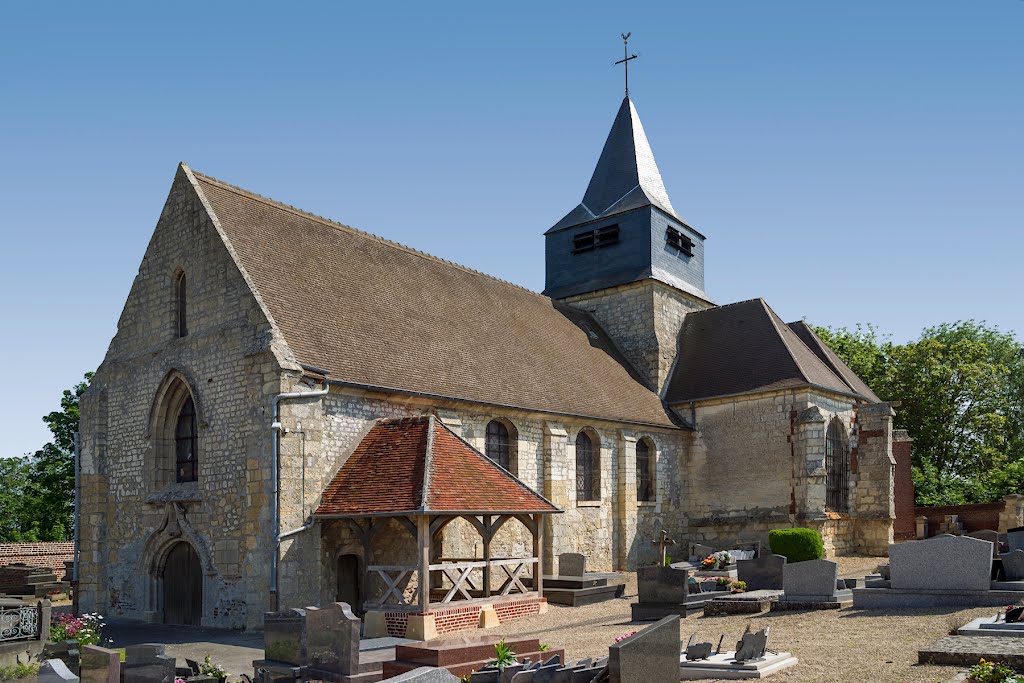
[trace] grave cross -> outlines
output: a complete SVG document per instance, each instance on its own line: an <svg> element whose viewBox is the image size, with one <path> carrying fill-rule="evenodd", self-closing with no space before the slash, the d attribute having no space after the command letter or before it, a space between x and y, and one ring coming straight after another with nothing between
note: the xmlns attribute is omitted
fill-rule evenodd
<svg viewBox="0 0 1024 683"><path fill-rule="evenodd" d="M670 546L675 545L675 541L669 538L666 531L662 530L660 534L660 539L652 541L652 544L660 549L661 557L661 566L666 565L667 549Z"/></svg>
<svg viewBox="0 0 1024 683"><path fill-rule="evenodd" d="M630 55L628 51L628 40L631 35L631 31L620 35L624 42L624 58L614 63L615 65L624 64L625 72L625 93L627 97L629 93L628 86L628 62L639 57L635 54Z"/></svg>

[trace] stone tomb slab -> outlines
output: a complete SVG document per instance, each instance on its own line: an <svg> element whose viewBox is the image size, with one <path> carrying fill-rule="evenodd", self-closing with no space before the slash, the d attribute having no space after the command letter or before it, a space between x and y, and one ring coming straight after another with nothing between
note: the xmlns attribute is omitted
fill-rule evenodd
<svg viewBox="0 0 1024 683"><path fill-rule="evenodd" d="M1024 550L1024 527L1015 527L1017 528L1012 528L1007 531L1007 538L1006 538L1009 551L1018 550Z"/></svg>
<svg viewBox="0 0 1024 683"><path fill-rule="evenodd" d="M1020 591L991 590L980 591L934 590L917 590L886 588L858 588L853 590L853 607L858 609L922 608L945 607L1002 607L1014 603L1024 597Z"/></svg>
<svg viewBox="0 0 1024 683"><path fill-rule="evenodd" d="M919 650L919 664L924 664L969 667L978 663L980 659L1003 662L1017 669L1024 668L1024 639L999 636L946 636Z"/></svg>
<svg viewBox="0 0 1024 683"><path fill-rule="evenodd" d="M78 683L79 677L72 672L62 660L58 659L48 659L41 665L38 675L38 683Z"/></svg>
<svg viewBox="0 0 1024 683"><path fill-rule="evenodd" d="M494 646L501 639L496 636L472 636L466 635L430 641L398 645L395 649L395 661L383 662L383 675L385 679L423 666L444 668L456 676L464 676L474 670L478 671L492 661L495 653ZM532 662L546 661L555 656L564 657L564 651L553 649L547 652L541 652L539 638L509 637L504 640L516 655L519 662L529 658Z"/></svg>
<svg viewBox="0 0 1024 683"><path fill-rule="evenodd" d="M559 555L558 567L560 576L573 577L583 577L586 572L586 556L579 553L563 553Z"/></svg>
<svg viewBox="0 0 1024 683"><path fill-rule="evenodd" d="M767 554L748 560L737 560L738 580L746 582L748 591L765 590L783 590L783 571L788 559L784 556L771 554Z"/></svg>
<svg viewBox="0 0 1024 683"><path fill-rule="evenodd" d="M993 557L998 555L1000 546L999 533L993 530L980 530L963 535L966 536L965 537L988 541L993 544Z"/></svg>
<svg viewBox="0 0 1024 683"><path fill-rule="evenodd" d="M695 680L704 679L727 680L760 679L798 664L798 659L787 652L767 652L763 658L737 663L734 658L735 652L727 651L711 656L708 660L688 661L680 659L679 676L681 680Z"/></svg>
<svg viewBox="0 0 1024 683"><path fill-rule="evenodd" d="M458 683L459 679L445 669L430 667L421 667L395 677L387 680L392 683Z"/></svg>
<svg viewBox="0 0 1024 683"><path fill-rule="evenodd" d="M1024 580L1024 550L1014 550L1006 554L998 555L1001 560L1005 579L1008 582Z"/></svg>
<svg viewBox="0 0 1024 683"><path fill-rule="evenodd" d="M704 602L704 616L715 616L733 614L753 614L768 611L772 603L778 600L782 595L782 590L757 590L723 596Z"/></svg>
<svg viewBox="0 0 1024 683"><path fill-rule="evenodd" d="M891 589L983 591L990 589L993 554L993 545L990 541L967 537L959 537L946 535L919 541L910 541L889 545Z"/></svg>
<svg viewBox="0 0 1024 683"><path fill-rule="evenodd" d="M838 566L835 562L827 560L812 560L796 563L788 563L783 566L783 577L784 593L779 602L821 603L839 602L852 599L852 595L837 590Z"/></svg>
<svg viewBox="0 0 1024 683"><path fill-rule="evenodd" d="M957 630L957 635L964 636L994 636L1024 638L1024 622L1007 623L1003 619L1002 613L989 617L977 618Z"/></svg>
<svg viewBox="0 0 1024 683"><path fill-rule="evenodd" d="M120 653L114 650L91 645L82 646L80 665L81 680L85 683L121 683L121 670Z"/></svg>

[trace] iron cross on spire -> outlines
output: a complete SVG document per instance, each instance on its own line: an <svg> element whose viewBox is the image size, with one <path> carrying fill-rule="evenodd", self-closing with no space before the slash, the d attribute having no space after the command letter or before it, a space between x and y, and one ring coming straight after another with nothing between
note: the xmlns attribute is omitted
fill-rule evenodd
<svg viewBox="0 0 1024 683"><path fill-rule="evenodd" d="M631 32L620 34L624 42L624 58L614 63L615 65L624 64L625 72L625 93L628 98L629 94L628 79L628 62L639 57L635 54L630 55L628 51L628 40L631 36Z"/></svg>

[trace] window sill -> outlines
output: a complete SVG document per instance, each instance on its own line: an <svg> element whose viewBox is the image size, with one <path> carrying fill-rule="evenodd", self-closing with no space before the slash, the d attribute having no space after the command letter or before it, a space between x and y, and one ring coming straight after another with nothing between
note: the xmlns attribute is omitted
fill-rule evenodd
<svg viewBox="0 0 1024 683"><path fill-rule="evenodd" d="M656 507L657 503L656 501L637 501L638 508L652 508Z"/></svg>
<svg viewBox="0 0 1024 683"><path fill-rule="evenodd" d="M195 502L201 500L199 489L198 482L183 482L168 485L159 491L151 494L146 498L146 502L150 504L164 504L170 502Z"/></svg>
<svg viewBox="0 0 1024 683"><path fill-rule="evenodd" d="M603 505L602 501L576 501L576 508L598 508Z"/></svg>

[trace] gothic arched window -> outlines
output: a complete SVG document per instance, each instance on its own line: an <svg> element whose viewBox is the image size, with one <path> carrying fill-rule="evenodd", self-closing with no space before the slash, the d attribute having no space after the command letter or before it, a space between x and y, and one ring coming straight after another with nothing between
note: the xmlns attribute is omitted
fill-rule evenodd
<svg viewBox="0 0 1024 683"><path fill-rule="evenodd" d="M188 332L187 323L187 290L185 273L181 272L177 277L175 281L175 326L176 336L180 338L187 336Z"/></svg>
<svg viewBox="0 0 1024 683"><path fill-rule="evenodd" d="M655 501L656 497L656 451L649 439L644 438L636 442L636 470L637 500L643 502Z"/></svg>
<svg viewBox="0 0 1024 683"><path fill-rule="evenodd" d="M180 483L198 481L198 434L195 408L193 400L189 396L177 414L174 439L175 443L176 481Z"/></svg>
<svg viewBox="0 0 1024 683"><path fill-rule="evenodd" d="M826 434L825 445L826 499L826 510L836 512L848 512L849 484L849 453L845 429L840 419L834 417L829 424Z"/></svg>
<svg viewBox="0 0 1024 683"><path fill-rule="evenodd" d="M585 431L581 431L578 435L576 441L576 479L577 501L594 501L600 499L600 476L598 456L599 442L595 443L596 439Z"/></svg>
<svg viewBox="0 0 1024 683"><path fill-rule="evenodd" d="M499 420L492 420L487 424L486 431L485 453L487 457L500 466L508 471L512 472L514 450L512 434L508 424Z"/></svg>

